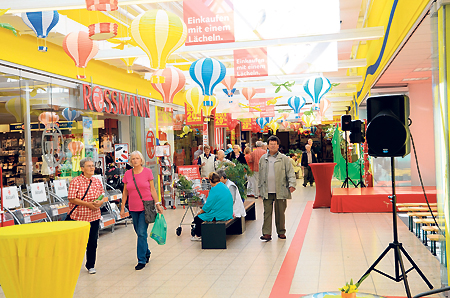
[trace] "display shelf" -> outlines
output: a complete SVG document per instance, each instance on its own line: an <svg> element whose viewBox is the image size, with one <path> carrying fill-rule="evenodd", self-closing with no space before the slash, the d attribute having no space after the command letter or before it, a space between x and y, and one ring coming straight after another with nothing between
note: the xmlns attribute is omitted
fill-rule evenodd
<svg viewBox="0 0 450 298"><path fill-rule="evenodd" d="M174 193L172 185L173 185L173 178L172 167L170 157L166 156L158 157L159 164L160 186L161 195L163 206L166 210L168 206L173 209L176 208L174 200Z"/></svg>

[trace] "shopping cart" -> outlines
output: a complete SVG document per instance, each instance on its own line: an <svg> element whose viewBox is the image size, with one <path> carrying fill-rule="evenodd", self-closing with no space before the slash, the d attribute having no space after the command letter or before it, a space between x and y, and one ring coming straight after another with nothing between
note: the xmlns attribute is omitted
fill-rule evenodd
<svg viewBox="0 0 450 298"><path fill-rule="evenodd" d="M198 209L202 207L205 202L211 187L209 183L205 181L206 182L202 182L197 184L195 182L193 189L175 189L175 196L177 205L183 206L185 210L184 214L181 220L179 227L177 227L176 232L177 236L180 236L182 231L182 225L191 225L193 219L198 212ZM187 213L191 213L192 219L190 222L184 223ZM191 235L194 236L192 228L191 230Z"/></svg>

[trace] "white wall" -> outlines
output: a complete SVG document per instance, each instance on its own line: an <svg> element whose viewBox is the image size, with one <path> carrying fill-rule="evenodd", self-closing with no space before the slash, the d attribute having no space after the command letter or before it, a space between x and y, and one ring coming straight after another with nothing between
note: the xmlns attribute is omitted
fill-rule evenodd
<svg viewBox="0 0 450 298"><path fill-rule="evenodd" d="M436 184L435 159L433 117L432 83L431 82L409 84L410 112L410 117L412 120L412 124L410 128L416 148L420 170L424 185L429 186L435 186ZM411 184L414 186L419 186L420 184L417 168L412 146L411 147Z"/></svg>

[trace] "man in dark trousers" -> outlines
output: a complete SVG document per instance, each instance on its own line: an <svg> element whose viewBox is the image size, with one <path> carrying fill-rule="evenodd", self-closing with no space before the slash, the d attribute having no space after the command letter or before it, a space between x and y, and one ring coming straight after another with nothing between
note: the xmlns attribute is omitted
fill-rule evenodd
<svg viewBox="0 0 450 298"><path fill-rule="evenodd" d="M317 163L317 159L315 155L311 150L311 147L308 143L305 147L306 151L302 153L301 165L303 170L304 179L303 186L306 187L308 183L309 182L311 186L313 186L314 180L314 178L310 167L309 164L313 163Z"/></svg>

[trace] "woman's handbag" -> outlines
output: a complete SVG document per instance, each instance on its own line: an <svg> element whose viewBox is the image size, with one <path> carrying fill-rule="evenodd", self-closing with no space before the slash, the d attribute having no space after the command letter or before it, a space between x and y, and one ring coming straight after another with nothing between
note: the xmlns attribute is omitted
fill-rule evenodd
<svg viewBox="0 0 450 298"><path fill-rule="evenodd" d="M75 221L70 217L73 212L79 205L76 205L66 216L65 221ZM92 180L90 180L90 182L86 191L81 200L82 201L84 200L87 194L92 182Z"/></svg>
<svg viewBox="0 0 450 298"><path fill-rule="evenodd" d="M167 225L164 217L162 214L158 214L152 229L151 232L150 237L156 241L159 245L163 245L166 243L167 229Z"/></svg>
<svg viewBox="0 0 450 298"><path fill-rule="evenodd" d="M155 205L154 200L143 200L142 196L137 185L134 174L133 169L132 170L132 174L136 189L142 201L144 206L145 216L145 220L147 224L153 223L155 222L156 214L157 214Z"/></svg>

